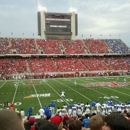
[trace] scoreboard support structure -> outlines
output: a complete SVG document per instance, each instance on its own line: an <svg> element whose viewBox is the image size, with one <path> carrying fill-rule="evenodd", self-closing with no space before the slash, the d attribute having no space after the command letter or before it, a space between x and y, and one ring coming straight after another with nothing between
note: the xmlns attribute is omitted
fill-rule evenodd
<svg viewBox="0 0 130 130"><path fill-rule="evenodd" d="M38 12L38 35L42 38L40 39L50 40L54 39L55 40L74 40L78 33L78 29L77 14L75 12L65 13L55 13L49 12L42 11Z"/></svg>

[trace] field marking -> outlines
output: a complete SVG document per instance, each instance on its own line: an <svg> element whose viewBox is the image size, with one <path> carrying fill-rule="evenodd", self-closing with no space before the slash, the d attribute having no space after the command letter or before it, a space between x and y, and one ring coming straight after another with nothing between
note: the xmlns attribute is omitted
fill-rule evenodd
<svg viewBox="0 0 130 130"><path fill-rule="evenodd" d="M123 92L122 92L115 90L111 89L113 88L107 87L104 86L104 88L106 88L116 92L119 93L129 96L130 96L130 95ZM128 89L130 88L126 88L124 89ZM89 86L88 88L90 89Z"/></svg>
<svg viewBox="0 0 130 130"><path fill-rule="evenodd" d="M85 96L77 91L73 89L67 85L64 84L60 82L55 79L52 79L59 83L69 88L77 93L83 97L89 100L89 101L93 101L91 99ZM70 82L72 82L71 80Z"/></svg>
<svg viewBox="0 0 130 130"><path fill-rule="evenodd" d="M1 89L7 81L3 83L0 87Z"/></svg>
<svg viewBox="0 0 130 130"><path fill-rule="evenodd" d="M12 101L13 104L17 93L18 85L19 87L19 81L17 87L14 88L16 88L14 94Z"/></svg>
<svg viewBox="0 0 130 130"><path fill-rule="evenodd" d="M94 90L89 87L86 88L89 89L98 93L102 95L106 96L106 95L98 91ZM83 87L85 87L83 85L76 83L79 85ZM72 82L71 80L70 82Z"/></svg>
<svg viewBox="0 0 130 130"><path fill-rule="evenodd" d="M41 108L42 108L42 105L38 96L37 95L37 99ZM34 84L32 85L36 94L37 94L37 92L35 88L35 85ZM32 83L32 80L31 81Z"/></svg>
<svg viewBox="0 0 130 130"><path fill-rule="evenodd" d="M112 89L108 87L104 87L106 88L116 92L119 93L123 94L127 96L130 96L130 95L123 92L122 92L115 90Z"/></svg>
<svg viewBox="0 0 130 130"><path fill-rule="evenodd" d="M92 89L89 87L86 88L89 89L98 93L105 96L109 96L105 94L96 90ZM116 99L115 99L113 100L120 101ZM82 81L82 79L78 79L81 81ZM80 83L79 86L80 84L83 88L84 86L83 87Z"/></svg>
<svg viewBox="0 0 130 130"><path fill-rule="evenodd" d="M42 81L45 83L56 93L58 94L56 95L59 95L61 99L69 105L69 103L62 97L60 95L53 87L46 82Z"/></svg>
<svg viewBox="0 0 130 130"><path fill-rule="evenodd" d="M130 96L130 95L116 90L111 89L110 87L105 87L104 85L104 88L106 88L116 92L119 93L129 96ZM90 89L89 86L88 88ZM80 79L79 78L79 80L80 80ZM119 101L119 100L118 99L118 101Z"/></svg>

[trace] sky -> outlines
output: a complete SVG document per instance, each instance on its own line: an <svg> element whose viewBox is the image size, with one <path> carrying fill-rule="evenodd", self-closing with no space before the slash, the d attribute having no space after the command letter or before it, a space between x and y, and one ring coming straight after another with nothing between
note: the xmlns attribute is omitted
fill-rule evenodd
<svg viewBox="0 0 130 130"><path fill-rule="evenodd" d="M46 12L68 13L69 13L70 8L75 10L78 15L78 36L76 36L76 39L83 39L90 38L99 39L120 39L124 42L130 47L130 0L0 0L0 37L6 37L27 38L40 38L38 35L37 17L38 7L38 2L42 7L46 7Z"/></svg>

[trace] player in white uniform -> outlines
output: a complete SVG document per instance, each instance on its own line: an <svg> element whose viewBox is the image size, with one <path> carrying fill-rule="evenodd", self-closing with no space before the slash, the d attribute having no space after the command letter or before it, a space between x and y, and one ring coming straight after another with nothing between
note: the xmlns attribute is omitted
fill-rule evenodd
<svg viewBox="0 0 130 130"><path fill-rule="evenodd" d="M74 82L75 86L77 83L75 79Z"/></svg>
<svg viewBox="0 0 130 130"><path fill-rule="evenodd" d="M79 102L77 105L77 115L82 115L82 111L81 104Z"/></svg>
<svg viewBox="0 0 130 130"><path fill-rule="evenodd" d="M91 112L90 108L90 104L86 103L85 108L86 106L85 114L90 114Z"/></svg>
<svg viewBox="0 0 130 130"><path fill-rule="evenodd" d="M72 108L72 117L78 118L77 117L77 112L76 111L77 109L74 105Z"/></svg>
<svg viewBox="0 0 130 130"><path fill-rule="evenodd" d="M61 110L61 108L59 107L57 107L56 113L58 116Z"/></svg>
<svg viewBox="0 0 130 130"><path fill-rule="evenodd" d="M16 83L14 84L15 88L18 87L18 83Z"/></svg>
<svg viewBox="0 0 130 130"><path fill-rule="evenodd" d="M124 78L124 82L126 82L127 78Z"/></svg>
<svg viewBox="0 0 130 130"><path fill-rule="evenodd" d="M61 93L61 97L65 97L65 92L63 90Z"/></svg>
<svg viewBox="0 0 130 130"><path fill-rule="evenodd" d="M68 116L71 117L72 115L72 108L69 108L68 111Z"/></svg>
<svg viewBox="0 0 130 130"><path fill-rule="evenodd" d="M121 113L122 111L122 103L118 104L117 112Z"/></svg>
<svg viewBox="0 0 130 130"><path fill-rule="evenodd" d="M62 108L67 110L67 105L64 104L63 106L64 107Z"/></svg>
<svg viewBox="0 0 130 130"><path fill-rule="evenodd" d="M82 101L80 104L81 105L82 113L84 110L84 103Z"/></svg>
<svg viewBox="0 0 130 130"><path fill-rule="evenodd" d="M40 108L38 112L39 112L41 118L45 118L45 112L43 108Z"/></svg>
<svg viewBox="0 0 130 130"><path fill-rule="evenodd" d="M21 116L24 118L25 118L25 112L22 108L20 111Z"/></svg>
<svg viewBox="0 0 130 130"><path fill-rule="evenodd" d="M101 105L98 101L96 104L96 106L95 104L97 114L100 114L101 112Z"/></svg>

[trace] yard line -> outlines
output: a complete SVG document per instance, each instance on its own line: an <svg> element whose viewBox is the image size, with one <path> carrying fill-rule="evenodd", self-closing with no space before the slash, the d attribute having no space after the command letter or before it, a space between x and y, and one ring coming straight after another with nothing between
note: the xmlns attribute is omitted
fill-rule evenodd
<svg viewBox="0 0 130 130"><path fill-rule="evenodd" d="M130 96L130 95L116 90L114 90L109 87L104 87L106 88L116 92L119 93L129 96Z"/></svg>
<svg viewBox="0 0 130 130"><path fill-rule="evenodd" d="M14 102L14 100L16 96L17 90L19 85L19 81L17 87L14 88L16 88L14 94L12 101L13 104Z"/></svg>
<svg viewBox="0 0 130 130"><path fill-rule="evenodd" d="M45 83L52 89L54 89L52 90L56 92L54 93L58 93L56 94L60 96L60 98L62 98L63 101L67 103L66 104L70 105L69 104L63 97L61 97L60 95L53 87L46 82L42 81Z"/></svg>
<svg viewBox="0 0 130 130"><path fill-rule="evenodd" d="M0 87L1 89L7 81L3 83Z"/></svg>
<svg viewBox="0 0 130 130"><path fill-rule="evenodd" d="M83 97L89 100L89 101L93 101L91 99L85 96L77 91L73 89L67 85L64 84L60 82L55 79L52 79L59 83L69 88L77 93ZM70 82L71 82L71 81L70 80Z"/></svg>
<svg viewBox="0 0 130 130"><path fill-rule="evenodd" d="M39 98L36 90L34 84L33 86L34 90L37 96L36 96L40 106L42 109L42 105ZM32 83L32 80L31 81Z"/></svg>

